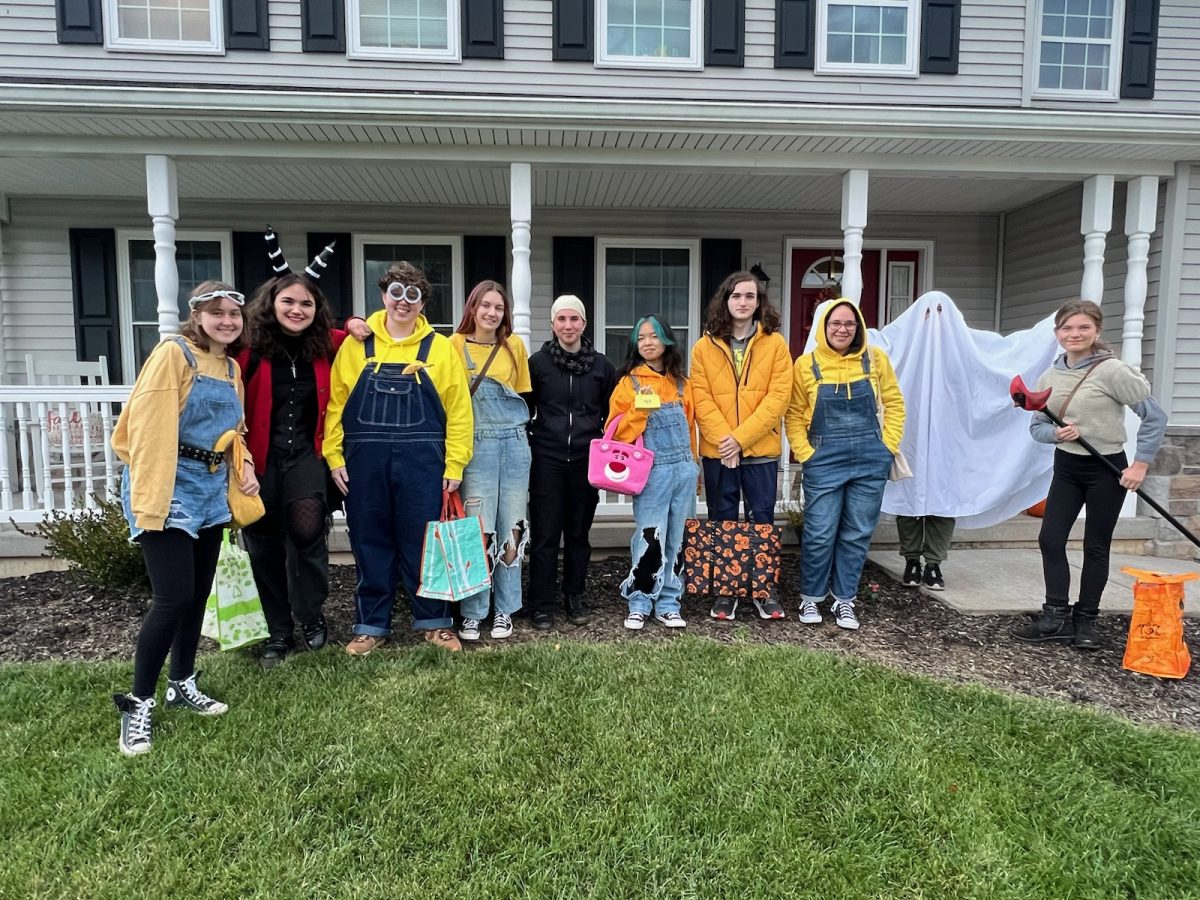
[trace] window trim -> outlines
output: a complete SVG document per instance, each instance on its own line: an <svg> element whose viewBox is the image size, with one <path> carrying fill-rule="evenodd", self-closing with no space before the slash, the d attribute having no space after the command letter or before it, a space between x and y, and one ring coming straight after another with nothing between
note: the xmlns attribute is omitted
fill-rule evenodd
<svg viewBox="0 0 1200 900"><path fill-rule="evenodd" d="M206 42L198 41L129 38L119 36L118 0L103 0L104 41L106 50L153 53L225 55L225 32L223 20L223 0L210 0L210 40Z"/></svg>
<svg viewBox="0 0 1200 900"><path fill-rule="evenodd" d="M598 68L615 68L661 70L704 70L704 0L691 0L690 21L690 54L688 58L626 56L611 54L607 51L608 0L596 0L595 21L595 43L596 49L594 66Z"/></svg>
<svg viewBox="0 0 1200 900"><path fill-rule="evenodd" d="M346 0L347 34L348 40L347 57L353 59L367 59L400 61L457 63L462 61L461 31L462 14L460 0L446 0L447 12L447 46L445 50L363 46L361 38L361 0Z"/></svg>
<svg viewBox="0 0 1200 900"><path fill-rule="evenodd" d="M119 335L123 372L136 374L140 368L136 360L136 344L134 338L134 326L152 323L133 320L129 243L133 241L155 241L153 231L144 229L116 229L116 247ZM174 239L176 245L181 241L208 241L219 242L221 247L221 280L229 284L233 283L232 233L228 231L210 230L184 230L175 232Z"/></svg>
<svg viewBox="0 0 1200 900"><path fill-rule="evenodd" d="M351 315L366 317L383 307L379 305L367 310L365 299L366 284L364 274L365 246L369 244L404 244L449 245L451 249L451 330L457 325L465 305L465 276L463 256L463 241L461 235L404 234L383 233L355 233L352 238L352 294Z"/></svg>
<svg viewBox="0 0 1200 900"><path fill-rule="evenodd" d="M1030 6L1032 19L1027 32L1034 38L1027 42L1026 58L1030 99L1065 100L1100 102L1116 102L1120 101L1121 77L1125 39L1125 0L1113 0L1113 21L1110 40L1111 46L1109 80L1107 88L1101 91L1054 89L1040 88L1040 62L1043 37L1041 33L1045 0L1039 0Z"/></svg>
<svg viewBox="0 0 1200 900"><path fill-rule="evenodd" d="M700 294L700 255L701 243L699 239L657 238L650 236L633 237L617 236L596 237L595 289L593 295L596 299L593 315L593 342L600 353L607 354L607 339L606 254L608 249L685 249L689 251L688 294L690 298L698 298ZM690 349L700 337L700 329L702 325L703 305L689 301L689 317L686 346L680 348L686 361L689 357ZM677 338L681 338L679 331L671 323Z"/></svg>
<svg viewBox="0 0 1200 900"><path fill-rule="evenodd" d="M902 65L828 62L828 8L831 3L847 3L855 0L818 0L816 10L814 71L815 75L852 75L858 77L918 78L920 74L920 31L922 23L922 0L899 0L907 5L909 26L906 36L906 58L909 63ZM881 0L861 0L866 4L876 4Z"/></svg>

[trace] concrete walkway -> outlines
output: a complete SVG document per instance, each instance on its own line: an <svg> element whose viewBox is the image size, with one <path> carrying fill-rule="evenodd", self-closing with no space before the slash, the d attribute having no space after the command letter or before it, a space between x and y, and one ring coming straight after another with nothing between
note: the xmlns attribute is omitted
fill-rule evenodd
<svg viewBox="0 0 1200 900"><path fill-rule="evenodd" d="M947 586L944 591L921 590L965 615L1016 614L1039 611L1045 597L1040 552L1033 549L1007 549L953 549L941 569ZM1101 610L1128 613L1132 610L1134 577L1119 571L1124 566L1167 574L1200 573L1200 562L1124 554L1112 554L1110 579L1102 600ZM904 561L895 550L875 550L868 555L870 559L899 581L903 575ZM1200 617L1200 580L1185 583L1185 616ZM1067 551L1072 573L1072 591L1078 590L1082 551Z"/></svg>

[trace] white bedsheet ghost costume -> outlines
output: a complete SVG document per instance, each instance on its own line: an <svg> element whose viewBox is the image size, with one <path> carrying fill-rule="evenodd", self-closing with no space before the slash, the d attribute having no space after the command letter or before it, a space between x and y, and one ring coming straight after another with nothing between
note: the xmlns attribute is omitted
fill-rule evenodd
<svg viewBox="0 0 1200 900"><path fill-rule="evenodd" d="M905 399L907 419L901 448L912 468L915 477L887 484L882 507L884 513L913 516L928 515L955 517L959 528L982 528L1004 521L1046 497L1052 474L1053 446L1034 442L1029 433L1029 413L1013 407L1009 394L1010 380L1019 374L1031 385L1060 352L1051 315L1030 329L1005 335L970 328L948 295L936 291L923 294L912 306L884 328L869 330L869 342L884 349L892 361ZM806 353L816 340L810 335ZM830 301L817 309L816 318Z"/></svg>

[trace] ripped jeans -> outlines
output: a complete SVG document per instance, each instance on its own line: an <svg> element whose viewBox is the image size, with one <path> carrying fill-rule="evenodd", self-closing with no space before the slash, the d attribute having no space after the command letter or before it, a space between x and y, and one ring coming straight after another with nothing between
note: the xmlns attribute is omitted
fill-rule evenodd
<svg viewBox="0 0 1200 900"><path fill-rule="evenodd" d="M495 613L511 615L522 607L521 567L528 540L528 526L526 515L531 453L523 425L519 428L479 430L475 432L474 454L465 471L460 491L467 513L480 515L484 534L488 539L489 560L492 570ZM490 591L486 589L460 602L461 614L465 619L483 619L488 615ZM515 557L508 564L504 560L505 552L513 550L514 530L518 533Z"/></svg>
<svg viewBox="0 0 1200 900"><path fill-rule="evenodd" d="M621 586L621 594L628 602L629 612L648 615L652 612L662 615L680 611L682 584L679 574L685 520L692 515L695 507L699 469L688 451L687 457L660 464L657 457L644 491L633 498L635 529L631 544L632 570Z"/></svg>

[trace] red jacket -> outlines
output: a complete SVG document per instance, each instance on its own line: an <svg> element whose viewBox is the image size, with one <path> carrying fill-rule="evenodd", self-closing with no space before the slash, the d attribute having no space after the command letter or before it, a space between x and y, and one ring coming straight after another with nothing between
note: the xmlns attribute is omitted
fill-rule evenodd
<svg viewBox="0 0 1200 900"><path fill-rule="evenodd" d="M265 470L269 447L272 410L272 361L268 358L260 358L249 378L245 377L251 357L251 349L242 349L236 359L245 379L245 421L247 429L246 442L256 469L261 472ZM317 417L314 443L317 456L321 457L325 415L330 395L330 381L331 359L320 358L313 360L317 394ZM332 328L330 333L335 354L347 336L347 332Z"/></svg>

